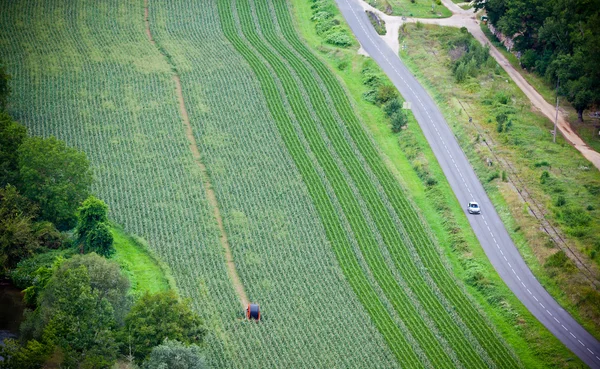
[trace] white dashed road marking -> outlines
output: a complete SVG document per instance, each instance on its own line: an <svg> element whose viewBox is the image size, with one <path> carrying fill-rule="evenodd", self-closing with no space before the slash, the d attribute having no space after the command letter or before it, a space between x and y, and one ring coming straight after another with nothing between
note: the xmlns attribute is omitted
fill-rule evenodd
<svg viewBox="0 0 600 369"><path fill-rule="evenodd" d="M504 259L522 285L527 291L539 304L557 323L575 339L577 339L579 343L585 347L585 344L580 340L551 313L526 286L521 280L519 276L515 271L503 252L488 224L484 216L480 215L492 239L496 245ZM425 106L420 98L413 89L390 61L371 37L367 31L354 10L350 5L347 0L344 0L354 15L366 36L377 50L398 76L415 96L421 107L425 110ZM470 196L472 197L471 191L462 173L458 167L455 161L430 114L429 111L425 111L427 116L439 139L446 151L465 187ZM595 355L593 351L588 348L586 349L593 355ZM600 357L595 356L596 360L600 361Z"/></svg>

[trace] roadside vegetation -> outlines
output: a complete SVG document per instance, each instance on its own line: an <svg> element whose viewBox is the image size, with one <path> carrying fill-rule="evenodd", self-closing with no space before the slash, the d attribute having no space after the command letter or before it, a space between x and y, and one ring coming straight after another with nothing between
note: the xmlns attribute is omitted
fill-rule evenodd
<svg viewBox="0 0 600 369"><path fill-rule="evenodd" d="M328 48L322 47L322 42L306 14L311 11L304 1L298 0L293 2L294 13L299 30L308 43L341 79L355 101L360 117L387 158L388 164L399 174L398 178L410 192L415 202L440 242L445 254L451 262L453 272L468 285L468 289L490 316L506 338L516 350L527 367L550 366L569 367L579 360L542 326L514 296L494 270L470 229L469 225L446 180L417 123L408 111L408 125L394 133L391 119L387 118L386 105L376 99L378 89L387 90L391 84L385 75L373 61L358 54L353 50L344 51L334 47ZM473 62L480 66L488 63L485 50L476 43L462 44L465 49L470 48L471 55L481 60ZM455 61L456 68L470 63L471 57ZM395 89L392 96L402 102ZM467 74L477 74L476 69L471 69Z"/></svg>
<svg viewBox="0 0 600 369"><path fill-rule="evenodd" d="M464 44L476 44L464 30L431 26L420 28L409 24L400 37L409 47L400 53L402 59L436 99L465 152L526 261L536 276L555 298L595 336L599 336L600 316L597 308L600 296L596 288L598 281L600 219L598 190L600 182L600 173L560 136L553 145L550 131L553 125L546 118L531 110L530 103L491 57L463 79L456 66L462 60L473 60ZM555 233L543 232L538 216L548 221L547 230ZM576 262L582 263L578 269Z"/></svg>
<svg viewBox="0 0 600 369"><path fill-rule="evenodd" d="M483 1L477 0L476 9L485 9L492 25L504 35L513 39L514 45L511 52L520 54L518 71L530 80L539 80L534 86L544 84L544 88L538 90L550 104L555 104L557 84L559 97L569 101L570 105L567 109L569 121L585 141L597 150L600 148L600 138L598 134L600 123L597 118L590 118L586 112L597 113L600 103L600 75L598 68L600 57L597 52L597 45L600 41L598 24L599 2L576 1L566 2L556 0L548 1L538 4L521 0L499 1ZM521 11L510 11L518 8ZM575 111L571 114L571 107Z"/></svg>
<svg viewBox="0 0 600 369"><path fill-rule="evenodd" d="M525 69L517 57L514 52L509 52L506 48L490 30L483 22L479 25L489 40L507 59L515 69L519 73L524 77L526 81L534 87L538 93L540 93L547 102L553 105L556 105L556 85L552 85L545 77L536 73L535 69ZM559 96L559 109L571 126L582 139L594 150L600 152L600 119L588 116L595 110L591 109L583 114L583 121L579 121L576 109L563 96Z"/></svg>
<svg viewBox="0 0 600 369"><path fill-rule="evenodd" d="M384 20L380 18L377 14L371 11L366 11L366 13L372 25L376 31L379 35L385 35L387 32Z"/></svg>
<svg viewBox="0 0 600 369"><path fill-rule="evenodd" d="M432 1L428 0L365 0L368 4L376 8L389 15L422 18L442 18L449 17L453 14L442 4L441 0L436 0Z"/></svg>

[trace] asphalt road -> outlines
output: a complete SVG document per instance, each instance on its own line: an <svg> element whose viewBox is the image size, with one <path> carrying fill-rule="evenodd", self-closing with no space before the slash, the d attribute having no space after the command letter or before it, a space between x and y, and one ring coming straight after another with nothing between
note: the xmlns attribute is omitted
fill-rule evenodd
<svg viewBox="0 0 600 369"><path fill-rule="evenodd" d="M343 15L365 51L379 64L406 100L412 103L412 110L443 170L456 196L466 212L466 204L472 200L478 201L482 210L482 215L467 215L470 223L487 256L501 277L519 299L539 321L574 353L592 368L600 368L600 342L593 337L580 325L550 296L533 275L520 255L477 177L434 101L394 53L376 33L357 0L336 0Z"/></svg>

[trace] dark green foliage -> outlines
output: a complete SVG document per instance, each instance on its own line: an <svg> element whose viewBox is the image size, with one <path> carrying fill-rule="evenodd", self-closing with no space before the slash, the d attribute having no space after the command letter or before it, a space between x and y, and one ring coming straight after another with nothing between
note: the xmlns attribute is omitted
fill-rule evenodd
<svg viewBox="0 0 600 369"><path fill-rule="evenodd" d="M106 223L108 220L107 212L109 207L101 200L91 196L86 199L78 210L78 219L77 232L83 253L94 252L105 257L110 257L115 251L113 245L113 237Z"/></svg>
<svg viewBox="0 0 600 369"><path fill-rule="evenodd" d="M76 208L88 195L93 178L89 163L84 153L72 148L67 147L64 142L52 137L47 139L36 137L28 137L18 149L19 174L22 182L22 194L39 205L41 219L51 221L60 230L67 230L73 228L76 223Z"/></svg>
<svg viewBox="0 0 600 369"><path fill-rule="evenodd" d="M151 353L148 358L144 363L142 367L144 369L163 369L167 368L172 369L202 369L207 367L205 364L201 349L196 345L186 345L178 341L165 339L165 341L160 345L153 348Z"/></svg>
<svg viewBox="0 0 600 369"><path fill-rule="evenodd" d="M4 358L4 360L0 362L0 369L13 369L17 368L22 369L35 369L42 368L42 364L48 359L52 351L52 346L41 343L36 340L30 340L23 346L16 340L10 339L6 339L3 345L0 345L0 356Z"/></svg>
<svg viewBox="0 0 600 369"><path fill-rule="evenodd" d="M540 177L540 183L545 185L550 177L550 176L548 171L543 171Z"/></svg>
<svg viewBox="0 0 600 369"><path fill-rule="evenodd" d="M23 290L31 286L35 283L35 272L41 268L51 268L57 259L66 259L72 256L77 252L73 249L66 249L62 250L55 250L39 254L19 262L16 268L12 270L10 275L13 282L19 289Z"/></svg>
<svg viewBox="0 0 600 369"><path fill-rule="evenodd" d="M8 97L11 91L9 84L10 76L6 72L5 67L0 60L0 112L4 111L6 108Z"/></svg>
<svg viewBox="0 0 600 369"><path fill-rule="evenodd" d="M0 187L4 187L8 183L15 185L18 185L18 155L17 151L23 141L27 136L27 131L25 127L13 121L11 117L6 113L0 112Z"/></svg>
<svg viewBox="0 0 600 369"><path fill-rule="evenodd" d="M22 328L23 339L34 338L49 346L58 346L64 356L62 366L69 367L102 368L111 366L116 359L118 345L115 335L115 330L128 308L129 304L126 294L129 286L127 279L121 275L118 266L95 254L90 254L71 258L52 267L52 274L39 298L39 306L28 318Z"/></svg>
<svg viewBox="0 0 600 369"><path fill-rule="evenodd" d="M402 109L402 103L399 98L394 98L386 103L384 106L384 111L390 120L393 132L396 133L400 131L408 122L408 117L406 113Z"/></svg>
<svg viewBox="0 0 600 369"><path fill-rule="evenodd" d="M85 245L85 252L94 252L102 256L107 258L113 255L115 251L113 245L113 237L108 227L105 223L98 223L88 234L86 238Z"/></svg>
<svg viewBox="0 0 600 369"><path fill-rule="evenodd" d="M484 47L467 33L461 33L452 38L447 44L446 47L451 58L451 67L457 82L461 83L469 77L476 77L484 62L485 64L489 58L489 46Z"/></svg>
<svg viewBox="0 0 600 369"><path fill-rule="evenodd" d="M527 49L523 54L520 59L520 62L523 68L530 70L534 69L538 60L538 56L534 50L530 49Z"/></svg>
<svg viewBox="0 0 600 369"><path fill-rule="evenodd" d="M126 296L129 286L129 281L122 273L118 265L114 262L108 260L93 253L84 255L76 255L70 259L65 261L62 267L72 269L84 266L88 272L90 279L90 285L93 291L95 291L103 298L107 299L112 307L116 321L121 324L131 305L130 298Z"/></svg>
<svg viewBox="0 0 600 369"><path fill-rule="evenodd" d="M558 196L557 200L555 201L555 205L558 207L560 207L566 204L566 200L565 197L561 195L562 196Z"/></svg>
<svg viewBox="0 0 600 369"><path fill-rule="evenodd" d="M89 196L82 204L78 211L78 218L77 233L80 238L86 237L91 230L95 228L98 223L105 223L108 219L107 215L108 207L103 201L93 196Z"/></svg>
<svg viewBox="0 0 600 369"><path fill-rule="evenodd" d="M189 344L198 344L202 342L205 332L201 320L191 309L187 302L180 302L172 291L153 294L144 294L132 307L126 318L122 341L127 343L127 347L123 347L126 354L131 350L136 359L141 361L147 357L153 347L162 343L165 339L176 340Z"/></svg>
<svg viewBox="0 0 600 369"><path fill-rule="evenodd" d="M0 273L6 273L11 269L15 267L19 261L32 255L36 252L40 250L41 246L40 242L36 235L33 219L36 214L36 207L27 199L20 195L14 186L10 185L0 191Z"/></svg>
<svg viewBox="0 0 600 369"><path fill-rule="evenodd" d="M400 132L403 128L408 122L408 117L404 111L403 110L399 110L390 116L390 119L392 127L392 131L395 133Z"/></svg>
<svg viewBox="0 0 600 369"><path fill-rule="evenodd" d="M559 94L566 97L577 111L579 119L583 120L583 110L600 103L600 54L598 46L600 42L600 0L491 0L487 1L477 0L475 8L485 8L491 22L505 35L515 35L515 49L523 52L521 63L526 69L533 69L554 85L560 80Z"/></svg>
<svg viewBox="0 0 600 369"><path fill-rule="evenodd" d="M99 368L110 366L116 359L117 345L113 331L116 325L111 305L99 292L91 287L89 272L84 265L74 268L61 267L52 277L42 295L39 315L44 323L43 339L59 346L64 354L63 366L74 367L82 366Z"/></svg>

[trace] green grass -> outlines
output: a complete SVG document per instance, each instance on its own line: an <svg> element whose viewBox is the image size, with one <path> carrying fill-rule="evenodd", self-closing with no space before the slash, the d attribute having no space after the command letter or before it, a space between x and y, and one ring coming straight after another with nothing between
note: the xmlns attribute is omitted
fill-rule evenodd
<svg viewBox="0 0 600 369"><path fill-rule="evenodd" d="M598 314L594 306L597 300L597 293L589 288L587 281L569 268L544 267L545 261L557 251L529 215L524 205L508 185L498 180L487 182L490 176L498 167L488 168L485 164L485 158L491 156L478 137L481 132L494 141L489 143L516 167L519 176L533 197L546 209L546 217L564 232L571 247L579 248L590 265L598 261L592 261L595 240L600 222L592 220L583 233L576 233L558 215L565 209L555 206L558 195L563 196L569 205L581 209L594 219L599 215L595 210L584 210L590 205L596 210L598 198L589 189L596 188L600 175L594 168L588 170L585 159L560 137L554 145L548 132L552 124L544 117L531 111L529 102L519 89L510 81L502 69L493 62L484 67L478 77L459 85L454 83L454 78L446 66L447 54L441 47L450 35L457 34L458 30L428 27L421 31L411 26L403 39L412 46L408 53L401 53L402 59L436 99L501 216L518 248L535 275L556 299L593 334L598 335ZM497 133L495 118L497 105L487 105L481 102L502 93L509 96L508 108L517 110L516 118L509 132ZM443 57L442 62L431 63L429 53L431 49L436 50L438 55ZM545 186L540 183L540 176L543 170L548 170L551 178ZM477 126L469 125L467 115L456 99L460 100Z"/></svg>
<svg viewBox="0 0 600 369"><path fill-rule="evenodd" d="M171 289L177 291L175 283L167 266L163 264L153 256L142 239L129 235L120 227L116 225L112 225L110 229L114 239L114 245L116 252L111 258L121 266L121 270L126 274L130 281L132 292L137 295L146 292L153 293L165 291Z"/></svg>
<svg viewBox="0 0 600 369"><path fill-rule="evenodd" d="M506 49L491 32L487 26L480 22L481 28L488 39L508 60L518 73L531 85L536 89L549 104L555 106L556 102L556 97L555 86L551 86L544 78L535 73L532 73L521 68L519 61L514 54L510 53ZM584 114L584 123L578 122L577 112L562 96L559 100L559 107L566 112L566 119L571 125L578 135L593 149L600 152L600 137L599 132L600 120L587 117L587 110Z"/></svg>
<svg viewBox="0 0 600 369"><path fill-rule="evenodd" d="M442 4L435 1L417 0L413 1L409 0L366 0L370 5L382 11L387 14L397 16L403 16L419 18L444 18L449 17L452 15L451 11ZM433 6L433 13L432 10L432 4Z"/></svg>
<svg viewBox="0 0 600 369"><path fill-rule="evenodd" d="M451 262L453 272L462 280L468 280L474 270L482 269L484 282L474 286L467 284L468 289L486 311L507 341L514 347L526 367L541 367L548 365L567 367L572 364L573 356L561 343L540 324L514 296L494 270L471 230L469 224L445 178L418 125L412 119L408 125L408 129L397 135L392 133L381 109L365 101L362 97L367 88L361 83L362 77L361 72L366 59L356 54L354 50L345 51L325 46L314 30L314 25L310 20L311 9L301 0L297 0L292 2L297 27L310 46L319 51L319 55L343 81L345 86L354 99L356 109L383 153L385 153L387 165L397 174L398 178L409 192L443 247L445 254ZM407 150L399 142L410 141L413 149L419 152L419 161L426 160L434 178L438 180L437 197L432 198L433 193L424 184L413 169L414 161L407 159ZM441 210L435 204L445 203ZM371 67L378 68L371 63Z"/></svg>

